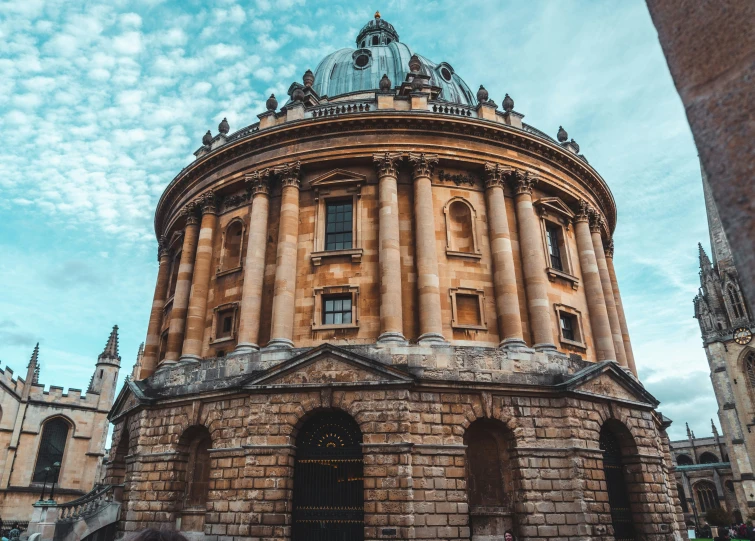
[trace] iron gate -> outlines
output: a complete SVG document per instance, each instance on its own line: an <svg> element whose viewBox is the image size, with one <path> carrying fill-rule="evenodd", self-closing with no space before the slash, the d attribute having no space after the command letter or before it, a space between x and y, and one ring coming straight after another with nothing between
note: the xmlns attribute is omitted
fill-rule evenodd
<svg viewBox="0 0 755 541"><path fill-rule="evenodd" d="M604 471L608 494L615 541L635 541L636 537L630 506L630 500L624 475L621 449L618 441L613 433L605 428L601 433L599 443L603 453Z"/></svg>
<svg viewBox="0 0 755 541"><path fill-rule="evenodd" d="M358 425L350 416L336 411L317 415L305 424L298 436L294 478L293 519L293 541L362 541L364 537L363 462L361 447L362 435Z"/></svg>

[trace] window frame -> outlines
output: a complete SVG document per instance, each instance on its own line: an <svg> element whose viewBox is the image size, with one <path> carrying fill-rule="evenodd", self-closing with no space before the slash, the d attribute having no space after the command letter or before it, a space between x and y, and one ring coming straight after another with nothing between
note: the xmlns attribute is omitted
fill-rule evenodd
<svg viewBox="0 0 755 541"><path fill-rule="evenodd" d="M474 206L471 202L464 198L456 196L448 200L443 209L446 233L446 253L447 257L451 257L475 259L480 260L482 256L478 240L477 227L477 212ZM459 251L453 244L453 238L451 228L450 207L457 202L465 205L469 208L472 233L472 252Z"/></svg>
<svg viewBox="0 0 755 541"><path fill-rule="evenodd" d="M54 415L45 419L40 423L40 427L36 441L36 455L31 472L30 485L36 486L44 484L44 481L35 481L34 478L37 471L37 467L40 457L45 430L48 424L52 422L59 421L63 423L67 426L67 430L62 454L60 460L60 467L58 470L56 483L61 486L65 467L67 454L70 446L70 442L74 435L75 427L71 421L62 415ZM47 484L52 485L53 479L48 476Z"/></svg>
<svg viewBox="0 0 755 541"><path fill-rule="evenodd" d="M239 302L230 302L216 306L213 310L213 315L210 345L222 344L236 340L237 338L239 318ZM232 316L232 325L231 334L227 336L218 337L220 318L225 312L231 312Z"/></svg>
<svg viewBox="0 0 755 541"><path fill-rule="evenodd" d="M242 218L237 216L231 219L222 230L221 241L221 248L216 275L221 276L238 272L242 270L244 261L243 255L246 239L246 233L247 227L246 223ZM239 252L237 265L225 268L227 253L227 235L230 228L236 224L241 224L241 238L239 246Z"/></svg>
<svg viewBox="0 0 755 541"><path fill-rule="evenodd" d="M312 331L347 329L359 329L359 286L345 285L339 285L337 286L331 286L317 287L313 289L314 305L312 320ZM329 297L341 296L344 297L351 295L351 310L352 312L351 323L345 324L324 324L324 301Z"/></svg>
<svg viewBox="0 0 755 541"><path fill-rule="evenodd" d="M354 227L355 223L354 214L354 203L353 198L340 199L338 198L329 198L324 202L325 218L324 216L325 224L324 239L323 239L325 251L331 252L335 251L352 250L354 247ZM331 223L331 211L334 210L336 215L339 213L334 207L350 206L351 220L347 221L335 222L332 223L342 223L350 226L349 231L343 231L339 234L344 234L348 232L350 235L349 247L337 248L328 248L329 240L330 235L337 235L339 232L328 233L328 227Z"/></svg>
<svg viewBox="0 0 755 541"><path fill-rule="evenodd" d="M310 182L310 186L315 192L315 224L312 250L310 257L313 265L319 266L328 258L350 257L353 263L360 263L363 253L363 236L361 191L367 176L341 169L335 169L317 177ZM352 249L326 250L326 234L327 204L350 200L352 204Z"/></svg>
<svg viewBox="0 0 755 541"><path fill-rule="evenodd" d="M556 314L559 338L560 343L569 347L583 350L587 350L581 312L572 307L561 304L555 304L554 307ZM575 339L569 339L564 336L561 321L562 314L572 317L576 324L573 330L577 333Z"/></svg>
<svg viewBox="0 0 755 541"><path fill-rule="evenodd" d="M488 329L485 314L485 299L484 290L478 289L459 287L461 288L452 288L448 291L451 298L451 306L452 316L451 325L453 329L464 330L487 331ZM473 325L463 324L459 322L458 316L457 295L475 296L478 298L480 318L480 325Z"/></svg>
<svg viewBox="0 0 755 541"><path fill-rule="evenodd" d="M571 285L574 290L578 289L580 280L576 275L576 269L574 259L572 258L569 239L569 233L572 229L571 224L575 215L563 201L556 197L548 197L537 200L533 205L537 212L540 220L542 243L546 264L546 272L550 281L554 282L558 279L566 282ZM549 226L558 232L560 257L562 269L553 268L549 245L548 230Z"/></svg>

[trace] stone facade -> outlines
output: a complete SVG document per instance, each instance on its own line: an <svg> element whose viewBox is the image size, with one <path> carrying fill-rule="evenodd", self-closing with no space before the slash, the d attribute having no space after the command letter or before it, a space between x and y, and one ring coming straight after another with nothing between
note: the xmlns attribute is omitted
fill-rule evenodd
<svg viewBox="0 0 755 541"><path fill-rule="evenodd" d="M688 439L670 442L675 468L675 476L686 523L691 530L705 521L705 512L712 507L720 507L730 512L734 521L740 523L748 516L749 510L743 508L738 499L737 494L743 492L735 487L740 481L735 481L731 466L729 452L715 425L711 420L713 437L697 438L687 426Z"/></svg>
<svg viewBox="0 0 755 541"><path fill-rule="evenodd" d="M438 77L453 81L459 93L467 87L446 63L434 64L413 54L376 14L376 46L359 45L352 62L339 52L338 68L319 68L291 86L291 100L279 113L273 97L259 123L229 135L227 123L196 152L197 159L168 185L157 207L155 225L160 240L158 277L145 347L136 378L123 388L110 415L115 427L107 482L125 485L121 528L124 533L148 526L176 527L196 538L229 541L265 539L500 539L509 528L521 539L680 539L685 536L671 465L666 423L638 379L612 259L616 209L608 186L561 129L558 142L524 123L507 95L502 112L480 89L477 107L446 102ZM323 78L371 66L371 57L399 60L401 79L339 96L319 96Z"/></svg>
<svg viewBox="0 0 755 541"><path fill-rule="evenodd" d="M702 171L703 184L712 252L712 260L699 246L701 290L694 300L695 314L700 326L704 347L711 371L711 378L718 405L718 415L723 434L722 438L729 458L736 498L736 505L732 504L731 511L739 511L746 519L755 505L755 435L751 430L755 413L755 349L752 344L752 334L755 330L755 323L752 318L752 311L741 290L740 279L724 229L704 171Z"/></svg>
<svg viewBox="0 0 755 541"><path fill-rule="evenodd" d="M55 501L60 503L72 500L88 492L99 479L105 450L108 427L107 416L114 400L119 364L117 327L112 331L104 351L98 358L93 376L85 395L78 389L67 390L51 385L47 391L39 379L41 365L38 344L27 367L26 380L20 377L14 378L10 367L0 372L0 513L5 521L28 521L33 513L32 504L40 499L44 486L44 475L37 474L38 468L55 460L60 462L59 476L55 490ZM45 439L46 429L53 430L55 422L62 431L58 440ZM53 473L48 475L46 498L50 496ZM49 454L50 445L62 446Z"/></svg>

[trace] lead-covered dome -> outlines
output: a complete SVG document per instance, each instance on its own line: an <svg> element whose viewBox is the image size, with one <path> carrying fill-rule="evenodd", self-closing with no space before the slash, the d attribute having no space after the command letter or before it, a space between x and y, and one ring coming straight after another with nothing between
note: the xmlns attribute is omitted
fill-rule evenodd
<svg viewBox="0 0 755 541"><path fill-rule="evenodd" d="M362 91L379 91L381 77L386 74L394 86L400 85L406 78L409 73L409 60L414 52L409 46L399 41L399 35L391 24L385 21L376 13L375 18L364 26L357 36L356 49L344 48L328 55L321 61L316 70L313 88L318 95L332 98L336 96ZM420 72L430 76L429 84L441 88L439 98L448 102L474 106L476 101L469 87L455 72L451 65L445 62L437 64L418 54L422 66Z"/></svg>

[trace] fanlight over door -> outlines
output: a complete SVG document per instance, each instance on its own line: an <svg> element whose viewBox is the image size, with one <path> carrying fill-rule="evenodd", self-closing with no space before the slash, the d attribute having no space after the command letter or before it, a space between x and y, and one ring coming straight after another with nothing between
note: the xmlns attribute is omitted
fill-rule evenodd
<svg viewBox="0 0 755 541"><path fill-rule="evenodd" d="M362 436L359 426L350 416L336 411L317 415L307 422L298 435L294 479L293 541L362 541L364 536L363 461L361 446Z"/></svg>

